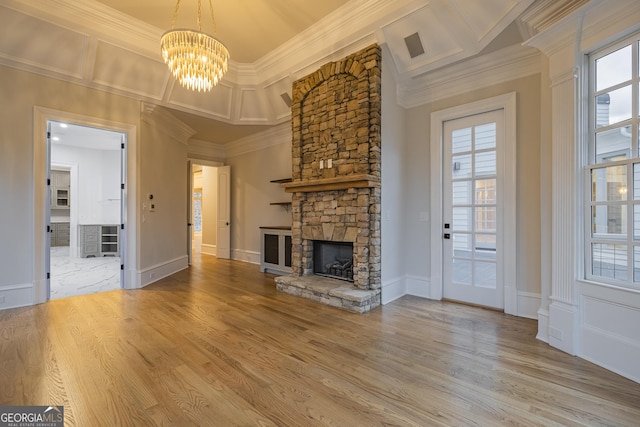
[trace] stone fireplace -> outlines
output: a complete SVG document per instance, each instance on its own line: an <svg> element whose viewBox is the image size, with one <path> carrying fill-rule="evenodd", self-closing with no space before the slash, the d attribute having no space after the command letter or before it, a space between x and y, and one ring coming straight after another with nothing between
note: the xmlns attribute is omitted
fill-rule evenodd
<svg viewBox="0 0 640 427"><path fill-rule="evenodd" d="M381 52L379 46L372 45L339 61L326 64L314 73L294 82L292 101L292 182L283 184L286 191L292 193L292 275L276 278L277 290L309 298L351 311L363 313L379 305L381 281L380 267L381 139L380 121L381 107ZM352 247L351 279L341 280L314 275L322 266L314 266L314 242L333 242L340 246L346 244Z"/></svg>

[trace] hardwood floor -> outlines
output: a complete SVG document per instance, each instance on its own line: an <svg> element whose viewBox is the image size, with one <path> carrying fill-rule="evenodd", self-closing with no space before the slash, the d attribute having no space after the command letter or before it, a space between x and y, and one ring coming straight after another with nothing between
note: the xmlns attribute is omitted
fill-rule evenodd
<svg viewBox="0 0 640 427"><path fill-rule="evenodd" d="M474 307L406 297L361 316L287 295L276 293L272 275L259 273L257 266L205 256L191 268L138 291L118 291L54 300L42 305L0 312L0 405L64 405L66 426L234 426L310 426L317 425L350 426L398 425L402 426L503 425L597 425L640 426L640 385L582 360L562 353L535 339L536 322Z"/></svg>

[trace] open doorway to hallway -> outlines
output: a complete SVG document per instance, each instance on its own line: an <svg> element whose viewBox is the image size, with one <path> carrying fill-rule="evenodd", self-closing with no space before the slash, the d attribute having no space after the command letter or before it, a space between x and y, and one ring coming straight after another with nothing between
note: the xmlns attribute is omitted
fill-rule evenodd
<svg viewBox="0 0 640 427"><path fill-rule="evenodd" d="M125 135L120 132L56 121L48 121L49 149L49 246L49 299L54 299L118 289L122 287L121 261L122 249L121 229L123 210L123 200L122 193Z"/></svg>
<svg viewBox="0 0 640 427"><path fill-rule="evenodd" d="M192 256L207 255L213 255L219 258L230 259L230 196L229 192L230 166L225 166L220 163L195 160L189 163L190 184L189 189L191 196L189 207L190 224L189 231L190 252Z"/></svg>

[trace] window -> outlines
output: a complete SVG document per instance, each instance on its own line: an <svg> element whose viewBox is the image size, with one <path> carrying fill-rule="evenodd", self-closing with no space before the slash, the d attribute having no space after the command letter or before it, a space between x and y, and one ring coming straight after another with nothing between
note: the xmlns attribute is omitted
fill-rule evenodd
<svg viewBox="0 0 640 427"><path fill-rule="evenodd" d="M591 280L640 289L640 146L639 142L640 64L639 59L640 33L603 50L594 53L590 56L589 105L589 126L590 130L589 157L587 172L589 185L587 186L588 216L586 231L586 277Z"/></svg>

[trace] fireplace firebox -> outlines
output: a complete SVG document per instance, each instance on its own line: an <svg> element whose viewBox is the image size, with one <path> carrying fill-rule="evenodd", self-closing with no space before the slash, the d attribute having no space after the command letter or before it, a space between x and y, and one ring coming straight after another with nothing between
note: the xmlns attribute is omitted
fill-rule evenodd
<svg viewBox="0 0 640 427"><path fill-rule="evenodd" d="M315 274L353 282L353 243L347 242L313 241L313 262Z"/></svg>

